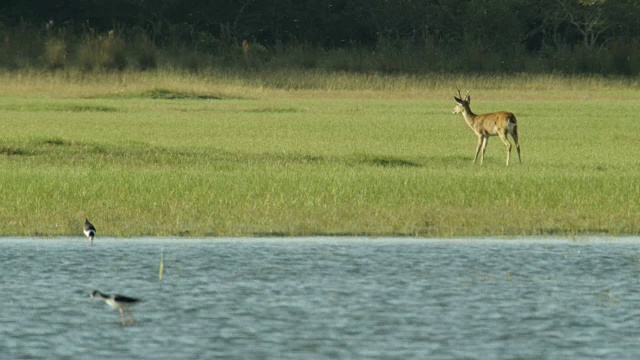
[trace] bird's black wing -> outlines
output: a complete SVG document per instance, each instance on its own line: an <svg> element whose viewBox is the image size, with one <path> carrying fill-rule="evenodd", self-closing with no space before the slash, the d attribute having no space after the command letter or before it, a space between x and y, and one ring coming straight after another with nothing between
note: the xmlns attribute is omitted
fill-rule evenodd
<svg viewBox="0 0 640 360"><path fill-rule="evenodd" d="M135 303L140 301L140 299L128 297L126 296L115 294L113 296L114 301L121 303L128 303L130 304Z"/></svg>

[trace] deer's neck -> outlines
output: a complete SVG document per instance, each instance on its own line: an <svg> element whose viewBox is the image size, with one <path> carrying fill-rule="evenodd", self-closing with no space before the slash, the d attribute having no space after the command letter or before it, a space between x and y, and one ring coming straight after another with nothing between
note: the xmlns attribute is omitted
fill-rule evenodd
<svg viewBox="0 0 640 360"><path fill-rule="evenodd" d="M475 119L477 115L473 113L468 105L464 106L464 110L462 113L462 115L465 121L471 128L475 133L474 122L475 124Z"/></svg>

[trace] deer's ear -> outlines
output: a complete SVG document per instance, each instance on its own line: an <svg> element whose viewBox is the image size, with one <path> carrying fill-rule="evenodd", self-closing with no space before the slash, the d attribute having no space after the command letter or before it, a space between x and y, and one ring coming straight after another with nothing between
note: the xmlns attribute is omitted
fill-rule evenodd
<svg viewBox="0 0 640 360"><path fill-rule="evenodd" d="M469 103L471 102L471 99L469 95L467 95L466 98L466 102Z"/></svg>
<svg viewBox="0 0 640 360"><path fill-rule="evenodd" d="M459 98L454 96L454 100L458 103L462 103L462 100Z"/></svg>

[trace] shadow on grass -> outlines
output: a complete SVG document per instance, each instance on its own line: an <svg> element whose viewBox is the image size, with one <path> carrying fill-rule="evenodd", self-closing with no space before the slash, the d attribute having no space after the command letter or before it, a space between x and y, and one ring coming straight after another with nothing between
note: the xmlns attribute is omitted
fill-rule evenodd
<svg viewBox="0 0 640 360"><path fill-rule="evenodd" d="M34 103L30 104L12 104L0 106L0 111L32 112L40 112L44 111L59 112L115 112L119 110L116 107L110 106L87 104L73 103Z"/></svg>
<svg viewBox="0 0 640 360"><path fill-rule="evenodd" d="M72 142L59 138L42 138L44 139L35 140L34 143L49 146L69 146L73 145Z"/></svg>
<svg viewBox="0 0 640 360"><path fill-rule="evenodd" d="M120 92L116 93L94 94L83 96L83 98L88 99L141 99L164 100L212 100L235 99L243 99L240 97L228 97L204 92L186 91L173 90L164 88L154 88L149 90L138 92Z"/></svg>
<svg viewBox="0 0 640 360"><path fill-rule="evenodd" d="M360 164L381 167L422 167L423 165L416 162L396 157L384 156L359 155L354 158L354 163Z"/></svg>
<svg viewBox="0 0 640 360"><path fill-rule="evenodd" d="M109 143L101 143L72 140L54 136L36 137L16 143L0 143L0 154L10 156L31 156L42 157L48 164L87 163L98 164L106 162L113 164L119 163L125 166L150 166L154 165L169 166L208 166L216 168L227 168L243 165L262 165L266 164L279 165L328 165L352 167L402 168L451 167L473 166L469 158L462 156L452 156L430 157L413 159L394 156L363 154L356 154L337 156L327 156L295 152L269 153L232 152L214 148L193 150L193 149L170 148L153 145L143 142Z"/></svg>
<svg viewBox="0 0 640 360"><path fill-rule="evenodd" d="M290 153L277 154L269 153L263 153L261 154L237 154L238 158L245 161L268 162L286 163L295 164L318 164L322 163L329 164L336 164L350 166L360 166L358 165L381 167L422 167L423 165L419 163L401 158L384 156L360 155L356 155L343 157L337 156L321 156L308 154Z"/></svg>
<svg viewBox="0 0 640 360"><path fill-rule="evenodd" d="M40 138L32 138L25 144L0 144L0 154L8 156L35 156L42 152L40 149L44 148L59 147L67 145L71 145L71 142L57 137L44 137Z"/></svg>
<svg viewBox="0 0 640 360"><path fill-rule="evenodd" d="M183 99L192 100L219 100L223 98L221 97L209 94L201 94L193 92L184 92L158 88L145 91L139 94L138 97L154 99L169 100L179 100Z"/></svg>
<svg viewBox="0 0 640 360"><path fill-rule="evenodd" d="M0 155L11 156L27 156L34 155L34 153L19 147L3 145L0 149Z"/></svg>
<svg viewBox="0 0 640 360"><path fill-rule="evenodd" d="M302 112L302 110L301 109L291 108L283 108L268 107L264 108L260 108L250 109L244 110L244 112L251 113L293 113Z"/></svg>

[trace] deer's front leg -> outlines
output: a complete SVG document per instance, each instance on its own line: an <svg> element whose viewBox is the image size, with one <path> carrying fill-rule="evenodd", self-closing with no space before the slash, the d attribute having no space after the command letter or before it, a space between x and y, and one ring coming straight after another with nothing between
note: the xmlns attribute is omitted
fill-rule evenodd
<svg viewBox="0 0 640 360"><path fill-rule="evenodd" d="M477 148L476 151L473 163L475 164L477 160L479 154L482 147L483 141L482 136L478 136Z"/></svg>
<svg viewBox="0 0 640 360"><path fill-rule="evenodd" d="M486 151L486 149L488 142L488 136L483 136L482 139L482 151L481 160L480 164L483 165L484 156Z"/></svg>

